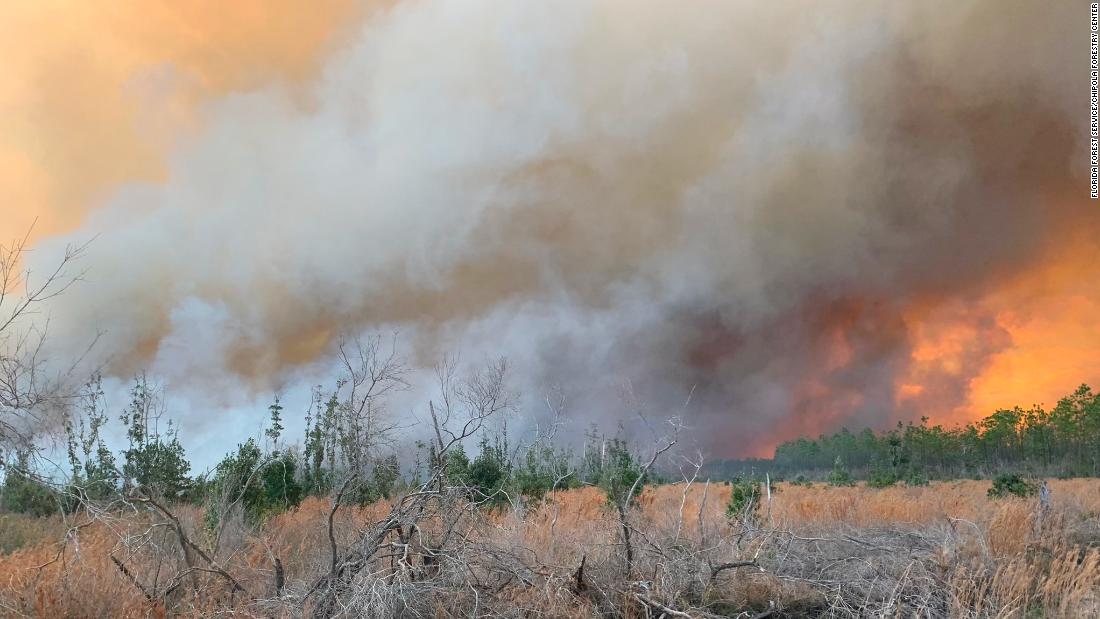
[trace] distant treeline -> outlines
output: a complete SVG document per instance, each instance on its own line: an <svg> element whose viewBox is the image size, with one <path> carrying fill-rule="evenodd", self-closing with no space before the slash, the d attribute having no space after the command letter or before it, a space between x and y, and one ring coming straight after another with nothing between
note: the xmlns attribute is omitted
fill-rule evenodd
<svg viewBox="0 0 1100 619"><path fill-rule="evenodd" d="M714 462L707 471L717 478L758 477L768 473L773 477L823 479L840 470L857 478L886 481L928 478L983 478L1006 472L1018 472L1041 476L1100 476L1100 397L1086 385L1082 385L1048 411L1040 406L999 410L981 420L958 427L931 426L925 417L918 423L901 424L890 430L877 432L870 429L854 432L844 428L834 434L785 442L778 446L772 459L725 460Z"/></svg>
<svg viewBox="0 0 1100 619"><path fill-rule="evenodd" d="M277 396L268 408L269 422L260 441L250 438L229 453L212 469L195 475L174 423L161 420L164 405L159 391L142 376L135 380L128 405L117 417L129 441L118 453L105 445L104 431L111 423L99 378L90 382L81 397L82 405L65 424L68 466L61 470L36 471L34 452L28 449L11 452L0 460L0 513L15 512L39 516L74 512L91 503L113 504L139 491L175 503L205 505L208 524L220 523L227 505L242 509L245 516L255 522L297 505L307 496L328 496L341 488L342 481L353 477L358 481L341 493L345 501L360 504L397 496L420 486L433 469L443 468L442 482L466 489L471 499L493 504L517 499L538 499L552 490L591 486L603 488L612 501L618 501L639 477L645 482L660 482L660 474L644 465L643 456L622 438L602 434L594 426L586 435L581 454L557 445L545 435L513 445L506 426L480 432L476 453L469 456L461 443L451 446L442 457L432 441L414 443L415 459L404 472L394 447L382 440L390 430L378 427L378 418L358 415L370 408L353 394L340 398L338 391L326 393L317 388L305 418L305 433L300 441L287 443L284 434L284 408Z"/></svg>
<svg viewBox="0 0 1100 619"><path fill-rule="evenodd" d="M127 432L127 447L116 453L106 446L101 432L110 422L98 381L90 382L80 411L66 424L68 472L62 480L35 474L30 451L17 451L0 461L0 510L43 515L72 510L89 501L112 501L140 489L172 501L209 505L207 515L213 522L222 518L217 506L231 499L257 520L297 504L307 495L327 496L353 473L360 481L346 499L365 504L420 484L426 471L441 461L432 443L417 443L415 463L403 473L395 451L375 448L385 431L367 430L354 394L345 399L317 390L305 418L305 432L300 442L284 442L282 410L278 397L269 407L270 421L261 442L249 438L209 471L195 476L173 423L159 424L164 402L143 376L134 382L129 405L117 417ZM979 421L955 428L929 424L927 418L882 432L842 430L816 439L802 438L778 445L773 459L718 460L706 465L703 474L713 479L825 480L837 486L863 478L873 485L922 484L929 479L988 478L1009 473L1048 477L1100 476L1100 397L1084 384L1049 411L1039 407L1001 410ZM551 490L592 484L613 491L643 475L642 457L622 439L590 430L580 454L558 446L548 436L511 447L506 427L481 434L476 456L468 456L460 443L446 453L445 478L482 500L499 501L514 497L537 498ZM656 469L643 474L646 482L660 483L665 477Z"/></svg>

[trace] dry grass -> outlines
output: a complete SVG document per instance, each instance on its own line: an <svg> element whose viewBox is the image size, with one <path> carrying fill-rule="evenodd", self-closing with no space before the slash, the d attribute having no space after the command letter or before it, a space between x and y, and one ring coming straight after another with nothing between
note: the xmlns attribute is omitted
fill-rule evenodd
<svg viewBox="0 0 1100 619"><path fill-rule="evenodd" d="M67 528L59 517L39 518L18 514L0 513L0 555L8 554L21 548L39 545L59 539L63 535Z"/></svg>
<svg viewBox="0 0 1100 619"><path fill-rule="evenodd" d="M1045 513L1031 499L987 500L988 482L966 481L884 489L782 486L755 524L731 523L724 514L730 487L720 484L671 485L645 489L634 525L640 557L631 580L645 581L644 590L667 601L699 599L697 616L774 609L777 616L1079 617L1100 616L1100 481L1094 480L1051 481L1052 505ZM168 577L169 566L139 545L123 546L119 540L148 526L138 516L97 523L68 536L66 544L36 543L0 557L0 614L7 616L64 617L155 617L170 614L206 615L229 608L243 616L300 615L300 599L330 559L326 524L329 502L311 498L296 510L276 517L259 531L240 526L230 533L221 561L257 599L228 600L215 575L203 574L199 583L211 592L185 608L150 603L110 560L112 554L132 567L142 583ZM559 493L538 504L479 514L470 521L462 567L478 582L493 582L505 572L530 575L531 585L501 585L493 611L462 590L424 596L423 614L469 616L471 607L508 616L591 616L610 613L644 617L639 607L622 602L621 553L614 516L598 490L590 488ZM351 543L358 531L387 513L387 504L337 511L335 533L341 546ZM0 516L5 536L24 530L19 544L63 531L60 521L30 524ZM576 596L567 588L583 556L591 586L608 590L603 598ZM366 584L372 598L355 613L391 604L398 588L377 579ZM273 592L273 556L285 565L287 589L281 600ZM181 507L179 515L196 539L202 539L199 510ZM760 567L730 569L710 579L710 564L754 559Z"/></svg>

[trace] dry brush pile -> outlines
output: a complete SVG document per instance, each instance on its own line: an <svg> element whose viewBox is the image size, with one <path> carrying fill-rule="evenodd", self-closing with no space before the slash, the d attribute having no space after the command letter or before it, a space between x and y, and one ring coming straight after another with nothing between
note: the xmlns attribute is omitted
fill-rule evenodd
<svg viewBox="0 0 1100 619"><path fill-rule="evenodd" d="M401 499L355 508L316 498L255 528L238 521L210 541L197 508L172 508L135 499L108 516L75 518L64 543L43 543L0 558L0 610L4 615L51 617L151 616L530 617L785 617L835 616L942 617L1079 617L1100 615L1100 482L1093 480L1053 481L1048 506L1029 499L988 500L985 482L934 483L931 487L882 489L780 486L748 517L727 517L730 486L696 481L645 488L626 512L631 544L629 564L617 512L598 488L554 492L540 501L489 507L430 479Z"/></svg>

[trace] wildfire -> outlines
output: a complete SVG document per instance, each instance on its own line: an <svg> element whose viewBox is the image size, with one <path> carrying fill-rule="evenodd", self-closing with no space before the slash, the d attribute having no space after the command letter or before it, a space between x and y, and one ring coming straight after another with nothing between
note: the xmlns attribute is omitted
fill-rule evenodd
<svg viewBox="0 0 1100 619"><path fill-rule="evenodd" d="M59 357L84 354L90 334L102 333L88 362L121 377L146 369L199 399L227 380L226 391L269 390L329 355L343 334L396 328L408 334L418 370L455 349L516 360L518 390L534 394L548 383L577 388L591 422L617 422L612 384L630 380L655 409L670 409L692 393L692 424L715 455L768 454L778 441L847 428L880 428L926 416L941 424L966 423L1004 407L1052 402L1081 382L1100 382L1100 294L1097 210L1080 199L1079 116L1070 105L1081 54L1059 32L1081 16L1058 4L1004 10L994 1L959 11L901 4L841 3L821 15L782 3L761 3L752 11L717 1L702 15L655 1L568 4L548 13L538 2L470 3L333 0L278 3L156 2L59 0L0 4L0 35L13 51L0 74L0 205L0 241L18 236L37 218L32 258L41 270L67 245L97 239L82 264L92 280L50 301L50 340Z"/></svg>
<svg viewBox="0 0 1100 619"><path fill-rule="evenodd" d="M926 295L904 307L896 324L889 310L877 309L880 304L847 302L800 318L817 326L817 346L806 353L814 358L802 381L796 385L791 398L793 414L761 434L742 450L750 456L769 457L778 443L800 437L830 433L844 426L856 432L866 425L878 429L927 417L931 423L952 426L975 421L1003 408L1039 404L1049 407L1081 383L1100 384L1100 363L1095 354L1100 347L1100 280L1095 276L1100 260L1100 247L1090 240L1087 228L1069 233L1032 265L997 282L979 282L973 292L947 296ZM889 382L880 387L889 391L894 410L882 410L871 395L877 387L866 374L878 359Z"/></svg>
<svg viewBox="0 0 1100 619"><path fill-rule="evenodd" d="M1088 239L1069 239L1048 254L1038 266L1025 271L986 292L963 310L931 312L914 319L910 370L900 378L895 388L899 405L914 404L917 411L936 422L951 423L973 421L1002 408L1037 404L1050 405L1082 382L1100 382L1100 362L1095 354L1100 347L1100 280L1095 276L1100 262L1100 248ZM938 380L955 379L965 388L964 398L954 404L929 398Z"/></svg>

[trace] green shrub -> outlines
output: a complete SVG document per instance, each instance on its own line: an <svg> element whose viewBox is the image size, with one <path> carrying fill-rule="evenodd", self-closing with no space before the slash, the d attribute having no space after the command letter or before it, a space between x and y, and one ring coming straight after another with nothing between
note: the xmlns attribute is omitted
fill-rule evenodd
<svg viewBox="0 0 1100 619"><path fill-rule="evenodd" d="M620 439L616 438L606 442L606 453L599 470L600 476L597 484L604 490L608 500L612 505L633 504L636 499L636 495L627 496L637 480L638 484L637 491L640 492L642 487L648 480L643 477L643 468L639 461L631 452L626 442Z"/></svg>
<svg viewBox="0 0 1100 619"><path fill-rule="evenodd" d="M471 464L468 470L469 479L471 487L474 491L474 498L478 499L496 496L502 488L507 474L506 468L500 460L483 452L477 456Z"/></svg>
<svg viewBox="0 0 1100 619"><path fill-rule="evenodd" d="M839 487L850 486L854 486L855 482L852 478L850 473L846 467L844 467L839 457L835 461L833 470L827 478L828 485Z"/></svg>
<svg viewBox="0 0 1100 619"><path fill-rule="evenodd" d="M915 470L910 472L905 478L905 484L910 487L923 486L929 485L929 479L927 475L920 471Z"/></svg>
<svg viewBox="0 0 1100 619"><path fill-rule="evenodd" d="M898 480L897 476L892 470L882 469L873 469L868 477L867 486L874 488L884 488L892 486L896 484Z"/></svg>
<svg viewBox="0 0 1100 619"><path fill-rule="evenodd" d="M389 499L393 494L400 479L400 464L396 455L392 454L384 458L376 459L372 471L370 485L371 492L374 501L382 498Z"/></svg>
<svg viewBox="0 0 1100 619"><path fill-rule="evenodd" d="M0 490L0 510L38 517L59 514L66 505L61 496L31 473L29 456L21 451L15 464L6 467L4 482Z"/></svg>
<svg viewBox="0 0 1100 619"><path fill-rule="evenodd" d="M469 472L470 460L464 448L461 444L456 444L443 455L445 467L444 474L448 483L463 486L468 485L469 481Z"/></svg>
<svg viewBox="0 0 1100 619"><path fill-rule="evenodd" d="M577 486L577 481L570 469L568 453L555 451L552 446L533 446L527 451L522 465L514 471L514 482L516 490L522 495L531 499L539 500L548 492L555 489L563 489Z"/></svg>
<svg viewBox="0 0 1100 619"><path fill-rule="evenodd" d="M1039 488L1037 483L1033 481L1025 479L1017 474L1003 474L997 476L994 480L992 486L987 493L988 498L1001 498L1009 496L1026 497L1031 496L1037 493Z"/></svg>
<svg viewBox="0 0 1100 619"><path fill-rule="evenodd" d="M729 518L736 519L749 518L753 516L759 506L761 495L761 485L758 481L738 477L729 482L732 488L730 500L727 505L726 513Z"/></svg>
<svg viewBox="0 0 1100 619"><path fill-rule="evenodd" d="M238 445L237 453L228 455L216 467L214 477L207 487L210 502L206 516L208 524L217 523L224 515L219 512L228 505L239 503L243 508L247 517L253 522L258 522L272 515L298 505L304 496L304 490L296 479L297 460L292 453L275 453L266 459L252 438L245 443Z"/></svg>

